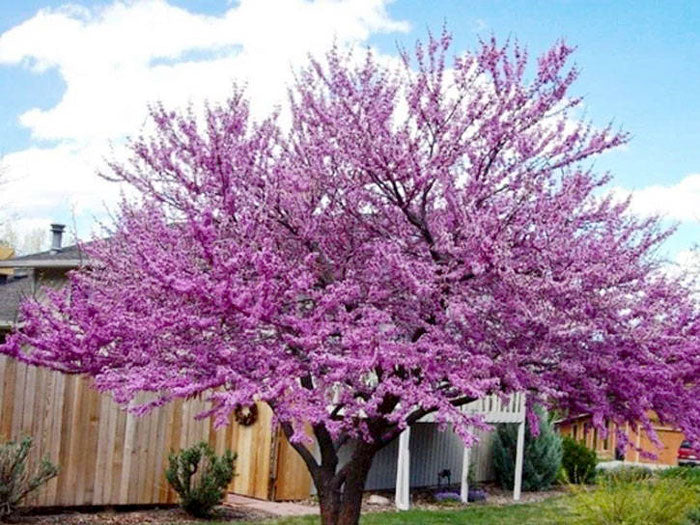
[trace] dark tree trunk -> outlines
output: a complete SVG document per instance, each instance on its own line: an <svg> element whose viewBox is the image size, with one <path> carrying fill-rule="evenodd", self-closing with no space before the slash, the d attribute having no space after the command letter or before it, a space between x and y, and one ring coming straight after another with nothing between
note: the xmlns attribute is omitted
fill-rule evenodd
<svg viewBox="0 0 700 525"><path fill-rule="evenodd" d="M395 423L386 421L383 417L365 420L374 440L370 443L358 441L347 464L339 465L338 451L348 442L348 435L334 440L324 424L320 423L312 427L320 458L316 457L304 444L292 441L294 430L290 423L283 422L281 426L291 445L299 454L306 464L316 487L320 504L322 525L357 525L360 517L363 491L375 454L394 440L403 430ZM395 396L387 396L379 408L381 414L390 414L400 400ZM406 424L410 426L432 411L419 408L406 418ZM454 400L453 405L458 406L474 399L464 397ZM302 384L306 384L311 389L313 384L309 378L302 378Z"/></svg>
<svg viewBox="0 0 700 525"><path fill-rule="evenodd" d="M371 444L360 442L356 446L349 461L336 472L322 467L314 478L321 507L321 521L323 525L357 525L359 521L364 487L377 447Z"/></svg>

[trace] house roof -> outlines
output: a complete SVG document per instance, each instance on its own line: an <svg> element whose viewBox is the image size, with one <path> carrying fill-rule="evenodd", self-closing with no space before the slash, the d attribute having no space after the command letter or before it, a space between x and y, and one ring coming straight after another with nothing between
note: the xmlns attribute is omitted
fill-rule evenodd
<svg viewBox="0 0 700 525"><path fill-rule="evenodd" d="M27 296L32 294L34 290L34 281L30 273L28 273L14 275L9 279L5 281L0 281L0 328L8 328L13 325L16 320L21 302Z"/></svg>
<svg viewBox="0 0 700 525"><path fill-rule="evenodd" d="M35 282L32 269L68 269L75 268L84 264L84 256L77 245L71 245L58 250L50 250L8 259L0 260L0 268L8 268L12 270L8 277L0 280L0 330L10 328L16 321L21 303L23 299L34 292Z"/></svg>
<svg viewBox="0 0 700 525"><path fill-rule="evenodd" d="M77 244L65 247L58 251L52 250L27 255L4 260L0 260L0 268L72 268L80 266L84 263L84 257Z"/></svg>

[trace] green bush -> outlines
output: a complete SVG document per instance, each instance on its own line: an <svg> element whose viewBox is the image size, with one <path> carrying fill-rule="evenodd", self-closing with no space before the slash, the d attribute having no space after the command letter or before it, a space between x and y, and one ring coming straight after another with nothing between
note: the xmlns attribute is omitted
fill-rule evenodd
<svg viewBox="0 0 700 525"><path fill-rule="evenodd" d="M649 479L653 477L653 471L648 467L636 465L620 465L620 466L613 468L601 470L598 472L597 477L598 482L608 479L615 482L635 482Z"/></svg>
<svg viewBox="0 0 700 525"><path fill-rule="evenodd" d="M557 485L561 485L563 486L568 485L571 483L570 482L566 469L561 465L558 470L556 475L555 482Z"/></svg>
<svg viewBox="0 0 700 525"><path fill-rule="evenodd" d="M686 518L684 525L700 525L700 505L699 505L689 511Z"/></svg>
<svg viewBox="0 0 700 525"><path fill-rule="evenodd" d="M523 491L536 491L548 489L553 483L561 466L562 456L561 438L557 434L549 421L544 411L539 410L539 433L536 437L531 435L529 424L526 424L525 435L522 487ZM493 461L496 478L501 487L511 489L514 483L517 434L517 425L507 424L501 424L498 428L494 438Z"/></svg>
<svg viewBox="0 0 700 525"><path fill-rule="evenodd" d="M700 468L685 466L673 467L665 469L659 471L659 478L679 478L696 487L700 490Z"/></svg>
<svg viewBox="0 0 700 525"><path fill-rule="evenodd" d="M630 525L634 524L657 525L686 525L693 509L697 504L698 495L696 489L683 480L671 478L664 479L652 478L639 481L625 481L617 480L612 477L601 478L599 484L592 489L577 487L573 488L573 496L570 501L570 510L566 515L558 518L561 523L577 525Z"/></svg>
<svg viewBox="0 0 700 525"><path fill-rule="evenodd" d="M562 459L562 464L566 471L569 481L574 484L591 483L595 480L595 467L597 463L597 456L595 452L584 445L576 441L569 437L564 437L562 443L563 456Z"/></svg>
<svg viewBox="0 0 700 525"><path fill-rule="evenodd" d="M681 466L661 470L658 474L660 479L674 479L682 481L695 489L697 497L695 506L688 513L684 525L700 525L700 468L685 466Z"/></svg>
<svg viewBox="0 0 700 525"><path fill-rule="evenodd" d="M0 445L0 520L4 520L15 514L19 504L23 498L57 475L59 469L47 460L43 459L34 474L29 473L27 467L28 456L32 446L32 437L26 437L20 442L13 441Z"/></svg>
<svg viewBox="0 0 700 525"><path fill-rule="evenodd" d="M221 504L226 494L226 489L235 475L234 468L236 456L228 449L223 456L216 456L211 448L206 443L202 442L189 448L184 449L177 453L171 453L169 457L169 465L165 472L167 480L180 497L180 504L185 511L196 517L208 517L215 506Z"/></svg>

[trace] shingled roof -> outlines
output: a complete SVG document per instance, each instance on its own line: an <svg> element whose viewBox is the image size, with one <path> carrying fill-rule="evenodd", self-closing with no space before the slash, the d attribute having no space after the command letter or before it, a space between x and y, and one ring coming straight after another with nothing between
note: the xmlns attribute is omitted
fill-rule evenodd
<svg viewBox="0 0 700 525"><path fill-rule="evenodd" d="M49 267L68 268L80 266L84 261L84 256L77 245L71 245L58 250L50 250L4 260L0 260L0 268L35 268L40 267L45 268Z"/></svg>

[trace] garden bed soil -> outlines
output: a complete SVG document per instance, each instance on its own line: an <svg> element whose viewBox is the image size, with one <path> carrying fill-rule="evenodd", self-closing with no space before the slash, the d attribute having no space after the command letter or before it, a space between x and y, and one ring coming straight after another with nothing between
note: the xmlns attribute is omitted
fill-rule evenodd
<svg viewBox="0 0 700 525"><path fill-rule="evenodd" d="M12 523L20 525L132 525L150 524L159 525L195 524L199 522L211 523L213 521L236 521L245 522L265 520L274 516L259 510L229 506L223 506L216 509L211 518L205 519L193 518L178 507L164 508L159 508L88 510L89 509L68 511L64 509L58 509L54 512L46 512L42 510L35 510L29 513L19 514Z"/></svg>

